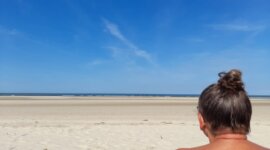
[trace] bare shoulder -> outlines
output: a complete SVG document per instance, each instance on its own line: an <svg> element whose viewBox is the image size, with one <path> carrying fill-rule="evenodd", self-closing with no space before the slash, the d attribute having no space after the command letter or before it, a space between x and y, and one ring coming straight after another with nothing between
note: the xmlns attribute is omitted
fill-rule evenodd
<svg viewBox="0 0 270 150"><path fill-rule="evenodd" d="M190 148L180 148L176 150L206 150L207 149L207 145L205 145L203 146L196 147Z"/></svg>
<svg viewBox="0 0 270 150"><path fill-rule="evenodd" d="M266 148L251 142L239 143L240 142L236 143L227 142L225 143L217 143L209 144L197 147L189 148L180 148L176 150L217 150L215 149L224 150L228 150L228 149L232 150L236 149L234 150L240 150L238 149L245 150L270 150L269 148Z"/></svg>
<svg viewBox="0 0 270 150"><path fill-rule="evenodd" d="M250 146L248 147L252 147L257 150L270 150L270 149L257 144L252 142L250 142Z"/></svg>

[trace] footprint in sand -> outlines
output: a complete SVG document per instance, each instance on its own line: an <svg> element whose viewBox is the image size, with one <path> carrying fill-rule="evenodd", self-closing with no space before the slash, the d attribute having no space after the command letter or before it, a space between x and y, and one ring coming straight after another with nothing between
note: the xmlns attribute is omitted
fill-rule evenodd
<svg viewBox="0 0 270 150"><path fill-rule="evenodd" d="M104 125L106 123L104 122L101 122L97 123L93 123L96 125Z"/></svg>

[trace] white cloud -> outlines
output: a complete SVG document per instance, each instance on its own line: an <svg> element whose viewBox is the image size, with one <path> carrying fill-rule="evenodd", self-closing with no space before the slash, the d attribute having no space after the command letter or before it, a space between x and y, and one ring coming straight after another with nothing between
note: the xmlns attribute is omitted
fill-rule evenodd
<svg viewBox="0 0 270 150"><path fill-rule="evenodd" d="M192 38L187 38L186 40L189 42L200 43L206 41L202 38L194 37Z"/></svg>
<svg viewBox="0 0 270 150"><path fill-rule="evenodd" d="M243 23L226 23L222 24L213 24L207 25L210 27L216 30L223 30L230 31L247 32L256 32L264 30L266 27L263 25L255 25Z"/></svg>
<svg viewBox="0 0 270 150"><path fill-rule="evenodd" d="M138 49L134 51L135 54L140 57L147 59L148 61L152 61L152 59L150 55L150 54L143 50Z"/></svg>
<svg viewBox="0 0 270 150"><path fill-rule="evenodd" d="M3 34L11 36L17 35L20 33L15 29L9 29L4 27L0 25L0 34Z"/></svg>
<svg viewBox="0 0 270 150"><path fill-rule="evenodd" d="M110 46L108 47L104 47L107 49L111 51L112 55L112 57L118 60L129 60L130 58L129 59L130 52L128 50L116 47Z"/></svg>
<svg viewBox="0 0 270 150"><path fill-rule="evenodd" d="M102 60L97 60L99 59L95 60L94 60L88 63L89 66L95 66L103 64L105 62Z"/></svg>
<svg viewBox="0 0 270 150"><path fill-rule="evenodd" d="M125 45L128 47L129 54L131 54L133 55L144 59L151 63L153 63L152 56L147 51L140 49L134 44L127 39L122 33L119 29L117 25L111 22L106 19L103 19L103 21L105 25L106 28L110 34L119 40ZM115 48L112 49L115 51Z"/></svg>
<svg viewBox="0 0 270 150"><path fill-rule="evenodd" d="M116 24L114 24L105 19L103 19L104 23L105 23L106 27L110 33L111 34L117 38L122 41L125 41L126 43L127 40L122 34L119 30Z"/></svg>

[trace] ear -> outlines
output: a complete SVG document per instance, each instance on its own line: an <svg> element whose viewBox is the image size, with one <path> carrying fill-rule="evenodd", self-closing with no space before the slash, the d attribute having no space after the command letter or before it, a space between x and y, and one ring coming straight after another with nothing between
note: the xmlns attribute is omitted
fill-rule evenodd
<svg viewBox="0 0 270 150"><path fill-rule="evenodd" d="M198 119L200 127L200 129L204 131L204 130L206 126L204 119L200 112L198 112Z"/></svg>

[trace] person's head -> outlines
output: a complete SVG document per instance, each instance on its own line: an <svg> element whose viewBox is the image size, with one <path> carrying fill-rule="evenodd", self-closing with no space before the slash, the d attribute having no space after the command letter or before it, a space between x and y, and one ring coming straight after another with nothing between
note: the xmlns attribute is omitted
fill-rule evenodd
<svg viewBox="0 0 270 150"><path fill-rule="evenodd" d="M241 76L241 71L233 69L226 73L224 72L218 74L220 78L217 83L209 85L206 89L204 89L199 98L198 107L199 114L200 120L200 126L203 120L203 126L206 125L212 135L216 135L225 131L231 133L248 134L250 130L250 122L251 118L252 110L251 104L248 96L244 88L244 85L242 81Z"/></svg>

